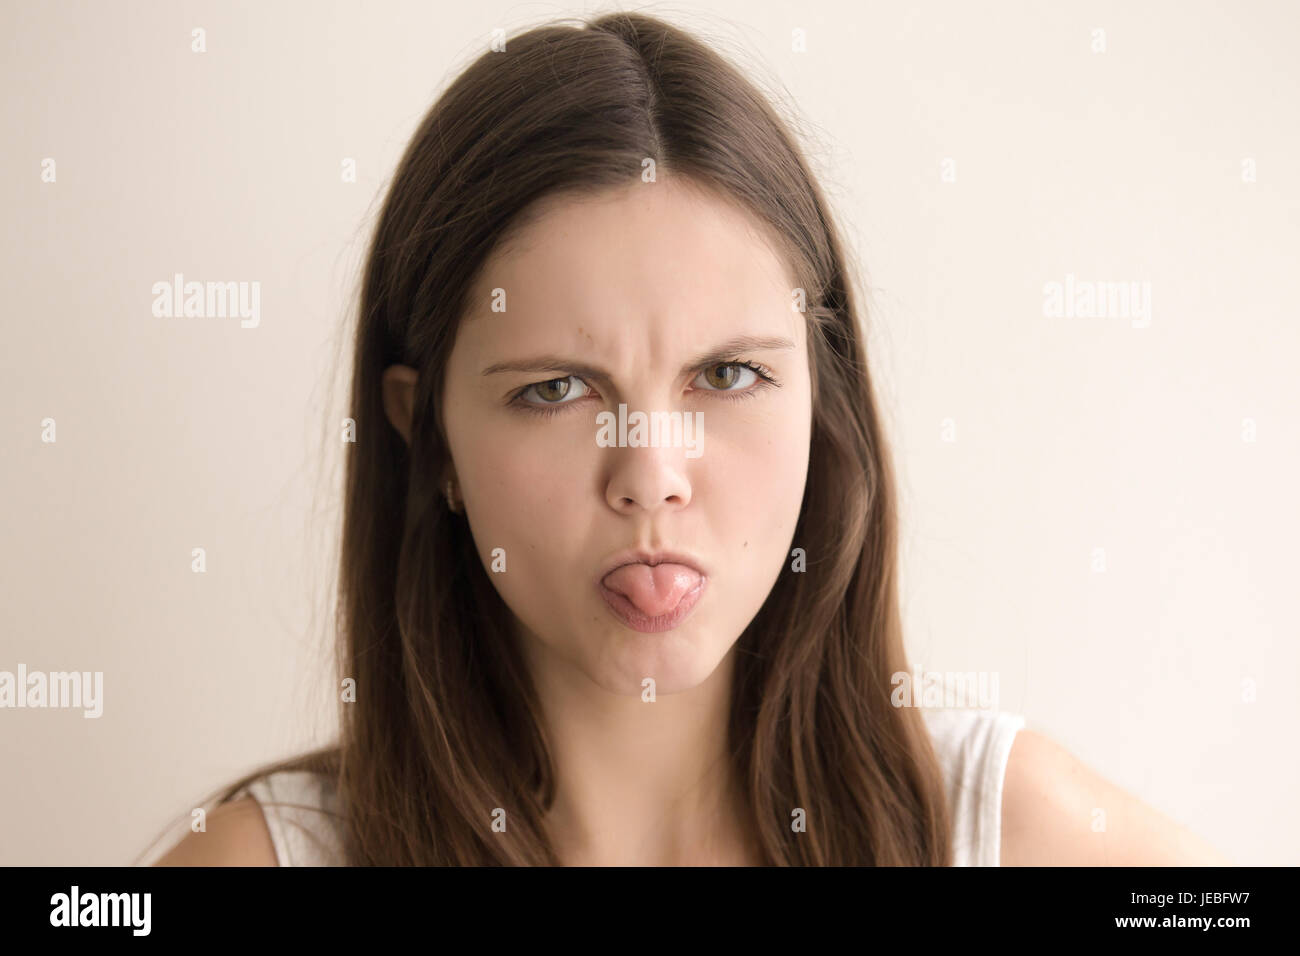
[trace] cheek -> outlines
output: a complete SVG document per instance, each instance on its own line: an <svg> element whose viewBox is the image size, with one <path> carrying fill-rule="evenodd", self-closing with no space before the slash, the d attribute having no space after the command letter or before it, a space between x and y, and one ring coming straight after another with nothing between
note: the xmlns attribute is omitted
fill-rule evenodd
<svg viewBox="0 0 1300 956"><path fill-rule="evenodd" d="M748 477L725 497L729 539L740 539L735 543L755 580L766 580L766 572L786 560L800 512L807 468L807 450L786 441L787 436L775 436L770 442L761 444L747 464Z"/></svg>
<svg viewBox="0 0 1300 956"><path fill-rule="evenodd" d="M780 412L758 428L751 429L742 442L733 443L727 454L740 472L731 482L737 498L743 501L752 522L761 526L758 530L772 533L793 528L768 527L770 523L784 525L797 515L806 481L810 450L811 425L809 400L805 394L803 401L781 407Z"/></svg>
<svg viewBox="0 0 1300 956"><path fill-rule="evenodd" d="M486 442L458 469L473 497L467 504L473 516L471 526L476 545L485 566L491 571L494 558L500 565L500 555L492 555L495 548L504 551L506 572L492 575L503 596L531 600L535 595L556 594L554 577L573 564L581 539L592 519L590 492L591 463L577 460L575 456L557 455L553 446Z"/></svg>
<svg viewBox="0 0 1300 956"><path fill-rule="evenodd" d="M807 479L811 434L810 407L792 409L763 445L763 467L756 472L762 476L754 492L763 495L762 500L751 501L752 513L749 528L753 535L749 547L756 565L754 578L772 582L792 559L791 548L808 546L807 542L793 540L798 523Z"/></svg>

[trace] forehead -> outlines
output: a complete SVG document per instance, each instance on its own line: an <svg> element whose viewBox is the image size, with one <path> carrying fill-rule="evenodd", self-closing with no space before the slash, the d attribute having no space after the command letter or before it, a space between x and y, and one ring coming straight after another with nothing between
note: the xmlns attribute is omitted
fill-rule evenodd
<svg viewBox="0 0 1300 956"><path fill-rule="evenodd" d="M790 307L794 277L790 264L756 221L736 206L689 182L664 180L615 188L595 195L563 195L538 203L489 259L472 295L462 335L473 352L497 351L502 343L522 347L568 343L574 336L590 345L603 336L610 347L639 344L652 348L698 343L704 337L736 330L758 334L792 334L798 315ZM505 312L491 310L496 290L504 291Z"/></svg>

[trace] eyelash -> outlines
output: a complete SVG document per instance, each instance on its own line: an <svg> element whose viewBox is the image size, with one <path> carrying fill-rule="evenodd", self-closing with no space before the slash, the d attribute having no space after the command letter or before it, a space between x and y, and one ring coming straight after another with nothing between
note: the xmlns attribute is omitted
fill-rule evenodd
<svg viewBox="0 0 1300 956"><path fill-rule="evenodd" d="M731 366L747 368L755 372L759 379L748 388L742 390L726 389L704 389L703 391L719 393L726 401L741 401L754 397L759 391L775 386L780 386L771 369L759 363L751 361L732 361L712 364L702 367L700 371L726 366ZM522 397L531 387L578 376L563 376L529 384L516 392L512 398L510 405L543 417L550 417L560 413L570 406L578 404L581 399L567 402L537 404L523 401Z"/></svg>

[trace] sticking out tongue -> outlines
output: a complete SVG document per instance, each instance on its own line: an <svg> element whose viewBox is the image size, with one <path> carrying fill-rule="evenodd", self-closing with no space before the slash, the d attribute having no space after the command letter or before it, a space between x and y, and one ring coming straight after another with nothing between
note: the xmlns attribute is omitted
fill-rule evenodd
<svg viewBox="0 0 1300 956"><path fill-rule="evenodd" d="M616 569L604 577L603 582L607 588L626 597L640 612L648 617L657 617L668 613L675 609L685 595L700 583L700 574L688 566L672 563L663 563L653 566L642 563L633 563Z"/></svg>

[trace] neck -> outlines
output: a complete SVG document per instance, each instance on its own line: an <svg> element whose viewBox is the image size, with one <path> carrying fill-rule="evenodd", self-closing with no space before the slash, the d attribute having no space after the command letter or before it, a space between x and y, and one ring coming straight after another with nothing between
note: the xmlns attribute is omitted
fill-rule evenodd
<svg viewBox="0 0 1300 956"><path fill-rule="evenodd" d="M557 795L545 823L561 862L570 865L745 865L757 862L744 789L729 758L728 733L734 652L730 651L706 681L688 690L645 701L638 695L614 694L596 685L569 663L556 658L534 639L526 638L533 677L540 699L557 780Z"/></svg>

